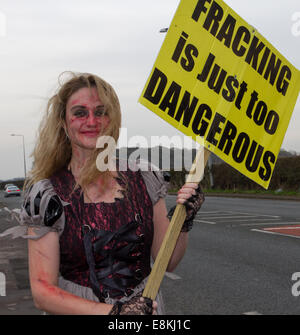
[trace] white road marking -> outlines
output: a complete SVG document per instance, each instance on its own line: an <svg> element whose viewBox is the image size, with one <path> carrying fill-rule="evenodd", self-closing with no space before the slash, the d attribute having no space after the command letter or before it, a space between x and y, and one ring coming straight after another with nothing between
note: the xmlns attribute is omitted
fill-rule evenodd
<svg viewBox="0 0 300 335"><path fill-rule="evenodd" d="M257 221L258 219L256 218L252 218L254 219L240 220L239 221L239 222L250 221L255 221L255 220ZM259 222L260 221L272 221L274 222L274 218L268 219L263 219L259 218ZM248 225L243 223L238 226L246 226ZM280 220L280 218L276 219L275 220ZM252 224L251 222L250 225Z"/></svg>
<svg viewBox="0 0 300 335"><path fill-rule="evenodd" d="M247 215L242 216L234 215L232 216L208 216L207 218L209 219L222 219L224 220L231 219L248 218L254 218L258 216L256 215L251 215L245 216ZM205 218L207 217L201 217L201 219L207 219Z"/></svg>
<svg viewBox="0 0 300 335"><path fill-rule="evenodd" d="M249 311L251 312L246 312L242 314L244 315L264 315L256 311Z"/></svg>
<svg viewBox="0 0 300 335"><path fill-rule="evenodd" d="M288 226L290 227L283 227L269 228L264 229L267 230L272 230L270 229L275 230L289 230L289 229L291 230L300 229L300 227L292 227ZM300 222L299 223L300 225Z"/></svg>
<svg viewBox="0 0 300 335"><path fill-rule="evenodd" d="M216 222L212 222L204 220L201 220L195 219L193 220L200 223L213 224L213 225L216 224Z"/></svg>
<svg viewBox="0 0 300 335"><path fill-rule="evenodd" d="M300 222L296 223L292 222L284 222L280 221L276 222L272 221L273 222L257 222L246 224L234 225L237 226L254 226L259 225L257 226L261 225L263 226L270 225L287 225L296 224L300 224Z"/></svg>
<svg viewBox="0 0 300 335"><path fill-rule="evenodd" d="M223 224L233 223L230 227L249 226L275 226L293 225L300 224L300 222L295 222L279 221L283 219L283 218L277 215L257 214L243 212L227 211L212 211L208 212L203 212L199 213L194 220L197 223L201 223L213 225L225 223ZM267 232L265 231L259 230L253 229L254 231ZM245 221L247 223L241 223ZM289 229L295 229L294 227ZM298 238L300 237L292 236ZM280 235L287 236L282 234Z"/></svg>
<svg viewBox="0 0 300 335"><path fill-rule="evenodd" d="M199 216L209 217L213 217L217 215L218 216L225 216L234 214L234 212L226 211L228 212L222 211L218 211L214 212L199 212L198 215Z"/></svg>
<svg viewBox="0 0 300 335"><path fill-rule="evenodd" d="M263 233L282 236L296 238L298 238L299 240L300 236L289 235L287 234L280 233L269 231L257 229L251 229L251 231L253 231Z"/></svg>
<svg viewBox="0 0 300 335"><path fill-rule="evenodd" d="M276 215L274 216L275 215L260 214L259 215L258 213L254 215L260 217L260 216L264 216L272 218L279 218L281 217ZM253 213L236 212L235 212L233 213L242 214L249 215L253 215Z"/></svg>
<svg viewBox="0 0 300 335"><path fill-rule="evenodd" d="M246 221L257 220L257 218L261 218L260 221L261 220L269 220L276 219L276 220L280 219L280 216L269 215L263 214L256 214L243 212L225 211L224 212L220 211L216 211L214 212L202 212L197 215L196 218L202 222L206 221L211 222L208 220L216 220L221 219L224 221L228 219L242 221ZM267 218L262 218L260 217L265 217Z"/></svg>
<svg viewBox="0 0 300 335"><path fill-rule="evenodd" d="M222 211L201 211L201 214L213 214L222 213Z"/></svg>
<svg viewBox="0 0 300 335"><path fill-rule="evenodd" d="M170 272L166 272L165 275L166 276L171 279L174 280L178 280L182 278L174 273Z"/></svg>

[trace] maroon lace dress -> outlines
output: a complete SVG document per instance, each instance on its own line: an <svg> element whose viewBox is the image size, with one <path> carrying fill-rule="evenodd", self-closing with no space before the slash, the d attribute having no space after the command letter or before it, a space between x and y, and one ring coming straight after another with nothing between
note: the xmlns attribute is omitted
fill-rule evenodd
<svg viewBox="0 0 300 335"><path fill-rule="evenodd" d="M111 304L118 300L127 301L144 289L150 269L150 254L153 237L153 206L167 194L167 185L161 172L156 170L147 162L137 164L138 171L119 172L119 176L117 180L126 191L123 198L117 199L112 203L84 203L80 187L74 191L75 181L73 175L65 168L56 173L49 179L44 179L37 182L24 194L24 202L20 209L10 210L12 223L16 221L20 224L10 228L0 234L0 238L11 234L13 238L21 237L29 239L38 240L50 232L57 232L60 240L60 274L58 280L58 286L62 289L85 299L97 302L101 301ZM164 314L164 305L160 291L156 298L158 305L157 314ZM35 234L27 234L28 227L32 228Z"/></svg>
<svg viewBox="0 0 300 335"><path fill-rule="evenodd" d="M65 219L65 226L60 238L60 273L63 278L79 285L91 288L100 301L104 301L108 296L116 299L130 295L135 287L150 274L150 254L153 237L153 205L147 190L146 185L140 171L124 171L117 180L125 190L123 198L116 198L114 203L84 203L83 196L80 188L74 189L75 181L71 172L64 168L50 178L55 191L61 199L69 204L64 207Z"/></svg>

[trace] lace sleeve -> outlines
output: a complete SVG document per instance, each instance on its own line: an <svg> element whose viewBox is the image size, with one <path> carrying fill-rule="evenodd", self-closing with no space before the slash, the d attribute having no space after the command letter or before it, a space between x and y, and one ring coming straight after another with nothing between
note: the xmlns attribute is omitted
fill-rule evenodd
<svg viewBox="0 0 300 335"><path fill-rule="evenodd" d="M17 222L19 225L13 227L8 229L1 234L0 237L10 235L14 238L21 237L29 239L39 239L50 231L54 231L60 234L63 232L65 221L64 209L62 208L68 204L61 200L54 190L50 180L44 179L34 184L29 190L25 192L23 204L20 209L15 209L11 210L7 208L3 209L10 213L10 222ZM35 235L28 235L27 231L29 227L33 228Z"/></svg>

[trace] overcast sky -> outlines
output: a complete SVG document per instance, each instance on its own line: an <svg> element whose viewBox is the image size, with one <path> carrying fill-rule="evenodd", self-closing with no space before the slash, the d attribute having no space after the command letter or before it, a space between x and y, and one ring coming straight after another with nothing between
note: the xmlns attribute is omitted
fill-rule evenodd
<svg viewBox="0 0 300 335"><path fill-rule="evenodd" d="M57 86L57 78L60 73L67 70L96 73L112 84L119 96L123 115L122 127L127 128L127 136L140 135L174 136L180 133L137 102L165 36L158 31L169 26L180 0L172 0L45 0L1 0L0 7L0 109L1 114L0 133L0 179L24 176L23 162L22 137L11 137L10 133L23 134L25 139L27 170L31 167L32 161L29 156L33 149L37 128L48 97L52 95ZM225 2L243 18L257 29L270 42L295 66L300 70L300 25L296 30L299 34L292 34L292 26L296 23L291 18L299 11L298 21L300 21L300 0L226 0ZM282 147L287 150L300 152L300 103L299 97L288 129Z"/></svg>

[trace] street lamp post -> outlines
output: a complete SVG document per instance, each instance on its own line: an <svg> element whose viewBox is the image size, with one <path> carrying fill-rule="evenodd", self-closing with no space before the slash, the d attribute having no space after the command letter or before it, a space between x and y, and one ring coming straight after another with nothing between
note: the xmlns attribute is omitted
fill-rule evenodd
<svg viewBox="0 0 300 335"><path fill-rule="evenodd" d="M23 152L24 168L24 174L26 180L26 166L25 151L25 146L24 139L24 135L20 134L11 134L11 136L18 136L22 137L23 147Z"/></svg>
<svg viewBox="0 0 300 335"><path fill-rule="evenodd" d="M159 32L162 33L166 33L168 30L168 28L162 28L162 30L161 28Z"/></svg>

